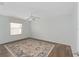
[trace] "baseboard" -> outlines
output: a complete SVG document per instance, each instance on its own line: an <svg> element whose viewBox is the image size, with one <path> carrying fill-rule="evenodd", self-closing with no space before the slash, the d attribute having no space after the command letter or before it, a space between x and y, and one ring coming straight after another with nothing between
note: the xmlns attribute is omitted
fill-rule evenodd
<svg viewBox="0 0 79 59"><path fill-rule="evenodd" d="M47 40L44 39L44 40L38 38L30 37L25 38L28 39L34 39L44 41L55 44L59 44L64 45L71 47L71 46L66 44L55 42L54 42Z"/></svg>

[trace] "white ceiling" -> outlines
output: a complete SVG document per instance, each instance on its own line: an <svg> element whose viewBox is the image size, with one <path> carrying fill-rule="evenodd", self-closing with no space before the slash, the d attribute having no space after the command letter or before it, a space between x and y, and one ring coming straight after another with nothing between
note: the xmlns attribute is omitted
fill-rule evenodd
<svg viewBox="0 0 79 59"><path fill-rule="evenodd" d="M29 16L30 12L32 12L34 16L35 15L40 16L41 15L54 16L60 15L73 14L73 10L74 6L73 8L73 3L69 2L71 3L67 2L13 2L15 3L11 2L4 2L4 5L0 5L0 14L3 15L13 16L18 17L24 18L28 16Z"/></svg>

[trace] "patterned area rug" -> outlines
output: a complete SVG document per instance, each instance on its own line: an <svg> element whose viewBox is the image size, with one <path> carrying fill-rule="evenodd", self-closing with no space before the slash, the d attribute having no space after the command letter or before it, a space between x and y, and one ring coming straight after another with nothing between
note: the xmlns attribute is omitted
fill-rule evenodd
<svg viewBox="0 0 79 59"><path fill-rule="evenodd" d="M17 57L47 57L54 47L54 44L42 41L38 40L30 39L27 39L23 40L15 42L9 43L4 45L7 50L14 56Z"/></svg>

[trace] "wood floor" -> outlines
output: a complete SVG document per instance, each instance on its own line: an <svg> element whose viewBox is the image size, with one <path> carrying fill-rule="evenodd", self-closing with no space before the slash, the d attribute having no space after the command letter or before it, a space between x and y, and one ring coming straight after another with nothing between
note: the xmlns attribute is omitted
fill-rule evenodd
<svg viewBox="0 0 79 59"><path fill-rule="evenodd" d="M12 56L3 45L0 45L0 57L12 57Z"/></svg>
<svg viewBox="0 0 79 59"><path fill-rule="evenodd" d="M73 57L72 51L70 46L62 44L56 43L52 43L56 45L55 46L54 48L48 56L49 57ZM12 57L12 56L8 51L3 45L0 45L0 57ZM50 43L51 43L51 42L50 41Z"/></svg>
<svg viewBox="0 0 79 59"><path fill-rule="evenodd" d="M72 51L70 46L65 45L61 44L55 44L55 48L53 49L49 55L49 57L73 57Z"/></svg>

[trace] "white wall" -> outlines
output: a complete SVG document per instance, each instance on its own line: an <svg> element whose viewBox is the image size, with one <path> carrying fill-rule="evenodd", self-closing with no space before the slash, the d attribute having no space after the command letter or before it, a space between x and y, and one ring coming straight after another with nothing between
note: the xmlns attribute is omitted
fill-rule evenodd
<svg viewBox="0 0 79 59"><path fill-rule="evenodd" d="M74 33L73 37L74 41L73 39L73 45L74 49L73 52L76 53L77 51L77 12L78 14L77 9L78 9L77 6L78 6L76 2L75 2L73 6L73 31L74 29L73 33Z"/></svg>
<svg viewBox="0 0 79 59"><path fill-rule="evenodd" d="M2 43L6 42L9 38L8 34L9 30L8 31L9 26L8 28L9 25L8 22L9 22L7 17L1 16L0 17L0 43Z"/></svg>
<svg viewBox="0 0 79 59"><path fill-rule="evenodd" d="M25 38L29 37L30 33L29 32L29 26L28 22L18 18L13 17L3 16L0 15L0 44L5 43L12 41L13 41ZM10 22L17 22L22 23L23 27L22 28L22 34L20 35L10 35Z"/></svg>
<svg viewBox="0 0 79 59"><path fill-rule="evenodd" d="M73 5L75 5L75 3L67 3L63 4L64 3L57 3L59 4L55 3L57 4L53 6L54 8L54 12L53 10L43 14L39 14L40 16L40 20L34 21L33 21L31 25L32 25L32 37L37 38L44 40L55 42L62 43L63 44L70 45L74 51L75 49L76 51L77 46L76 48L77 43L76 45L77 41L76 36L76 19L74 19L74 11L75 13L74 7L77 7ZM71 10L69 9L65 9L67 8L66 4L68 4L72 5L72 9ZM63 7L65 7L65 8L61 8ZM57 13L58 11L58 14L55 14ZM54 13L55 11L56 13ZM62 7L61 6L62 4Z"/></svg>
<svg viewBox="0 0 79 59"><path fill-rule="evenodd" d="M78 38L77 43L77 50L79 54L79 3L77 3L78 7L77 5L77 40Z"/></svg>

